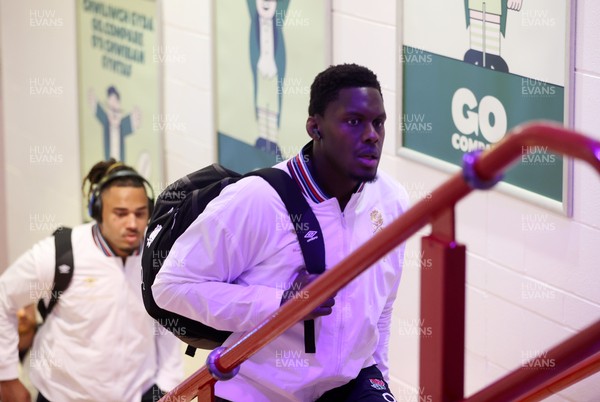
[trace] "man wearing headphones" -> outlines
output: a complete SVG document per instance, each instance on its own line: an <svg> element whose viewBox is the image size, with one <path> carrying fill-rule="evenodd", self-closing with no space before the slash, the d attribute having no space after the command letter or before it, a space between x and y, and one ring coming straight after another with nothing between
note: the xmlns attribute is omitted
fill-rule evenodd
<svg viewBox="0 0 600 402"><path fill-rule="evenodd" d="M154 322L145 312L140 291L141 243L154 201L149 183L130 167L112 160L96 163L84 179L83 188L89 182L88 197L90 214L95 222L73 227L71 238L74 270L69 286L59 297L58 302L38 330L31 350L30 375L32 384L39 390L37 402L88 401L142 402L158 400L163 391L174 387L183 379L183 369L178 340ZM17 325L17 309L41 300L47 306L53 292L56 256L54 236L36 244L8 268L0 278L0 398L1 402L30 401L32 397L18 380ZM68 265L58 265L57 272L69 271Z"/></svg>

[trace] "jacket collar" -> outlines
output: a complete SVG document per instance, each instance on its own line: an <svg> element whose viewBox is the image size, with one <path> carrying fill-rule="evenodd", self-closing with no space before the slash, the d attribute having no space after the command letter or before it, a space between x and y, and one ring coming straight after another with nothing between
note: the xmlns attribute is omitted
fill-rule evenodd
<svg viewBox="0 0 600 402"><path fill-rule="evenodd" d="M292 177L297 183L301 189L304 195L308 197L316 203L321 203L331 198L319 187L310 172L307 162L311 157L312 145L312 141L303 147L299 154L288 160L287 165L289 171ZM361 182L353 193L359 193L363 190L365 183Z"/></svg>

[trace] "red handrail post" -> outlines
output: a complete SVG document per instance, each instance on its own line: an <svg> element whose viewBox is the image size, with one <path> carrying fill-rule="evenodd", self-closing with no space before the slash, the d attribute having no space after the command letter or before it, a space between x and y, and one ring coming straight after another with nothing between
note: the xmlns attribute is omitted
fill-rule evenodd
<svg viewBox="0 0 600 402"><path fill-rule="evenodd" d="M465 295L466 270L465 266L466 246L455 243L454 236L454 211L452 206L432 221L432 234L422 238L421 289L420 374L419 398L443 402L453 402L462 400L464 395Z"/></svg>
<svg viewBox="0 0 600 402"><path fill-rule="evenodd" d="M193 375L185 380L161 398L159 402L188 402L198 397L197 401L206 402L213 402L214 398L214 388L217 380L210 374L206 365L205 365L194 373Z"/></svg>
<svg viewBox="0 0 600 402"><path fill-rule="evenodd" d="M214 391L214 387L215 383L210 383L206 384L206 383L202 385L198 388L197 401L210 402L214 402L214 398L215 394Z"/></svg>

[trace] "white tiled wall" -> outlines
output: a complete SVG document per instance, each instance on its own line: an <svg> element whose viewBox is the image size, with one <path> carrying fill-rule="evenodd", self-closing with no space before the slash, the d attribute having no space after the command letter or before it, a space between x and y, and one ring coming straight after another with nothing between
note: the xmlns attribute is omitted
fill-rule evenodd
<svg viewBox="0 0 600 402"><path fill-rule="evenodd" d="M8 264L7 233L8 229L6 225L0 225L0 267L4 267ZM0 124L0 166L5 166L4 149L4 124ZM6 205L6 201L5 197L0 197L0 221L6 222L7 218ZM4 122L4 107L3 96L0 96L0 122ZM0 190L4 189L6 185L4 175L0 175ZM1 78L0 81L0 94L2 91L3 83ZM0 77L2 77L2 64L0 59ZM2 31L0 29L0 39L2 35ZM0 268L1 273L4 268Z"/></svg>
<svg viewBox="0 0 600 402"><path fill-rule="evenodd" d="M0 192L6 203L6 220L1 222L7 229L7 261L12 261L35 241L47 236L59 224L73 225L80 222L79 194L81 186L79 170L79 157L75 47L75 9L71 3L58 0L29 0L25 3L2 0L0 4L0 43L2 70L3 125L4 163L0 170L6 186ZM30 14L50 9L55 26L36 26Z"/></svg>
<svg viewBox="0 0 600 402"><path fill-rule="evenodd" d="M466 393L470 394L522 364L525 357L539 352L600 318L600 181L596 172L577 161L574 170L574 217L570 219L496 191L472 193L457 206L457 238L468 247L467 296ZM73 190L78 184L74 9L57 0L30 0L26 3L0 0L4 160L3 172L6 198L9 260L13 259L43 233L32 232L27 225L32 212L39 211L70 223L78 218ZM214 115L212 0L161 0L163 49L169 56L164 63L163 86L164 90L163 113L178 123L168 129L164 140L168 181L216 160L216 149ZM377 73L382 83L389 120L382 168L405 184L413 201L417 201L447 178L447 174L395 155L396 143L398 82L396 68L397 2L393 0L332 0L332 59L334 63L354 62L366 65ZM406 264L396 306L391 343L391 366L392 386L399 401L418 400L418 337L412 328L419 320L420 266L415 262L420 254L420 238L409 239ZM575 127L594 138L600 139L600 31L597 22L600 18L600 2L593 0L577 0L575 98ZM27 13L34 7L55 9L65 18L65 27L58 32L39 32L28 26ZM553 401L600 401L600 376L596 375L549 399ZM28 78L48 75L64 86L65 94L59 99L36 99L27 93ZM65 156L64 163L43 169L30 163L28 156L31 145L55 145ZM536 219L544 225L527 225Z"/></svg>
<svg viewBox="0 0 600 402"><path fill-rule="evenodd" d="M592 0L578 0L577 5L576 51L575 96L575 128L596 139L600 139L600 131L597 111L600 110L600 47L596 45L600 39L600 32L597 22L600 17L600 2ZM600 188L591 184L597 182L597 173L580 162L575 162L574 191L574 220L583 224L591 226L596 229L600 229Z"/></svg>
<svg viewBox="0 0 600 402"><path fill-rule="evenodd" d="M169 182L191 171L216 161L216 141L214 137L213 104L212 43L212 6L211 1L170 0L161 2L164 19L163 47L167 53L174 56L165 63L163 76L165 97L164 104L164 113L179 123L165 134L165 147L167 167L167 178Z"/></svg>

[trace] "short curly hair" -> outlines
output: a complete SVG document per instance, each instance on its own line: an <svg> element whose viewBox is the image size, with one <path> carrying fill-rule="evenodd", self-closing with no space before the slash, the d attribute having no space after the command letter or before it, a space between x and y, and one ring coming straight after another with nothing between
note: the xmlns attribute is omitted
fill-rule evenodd
<svg viewBox="0 0 600 402"><path fill-rule="evenodd" d="M317 114L323 115L328 104L337 99L340 90L346 88L370 87L377 89L381 95L381 87L376 75L368 68L355 64L342 64L331 66L317 75L314 80L311 86L310 99L308 110L309 117Z"/></svg>

